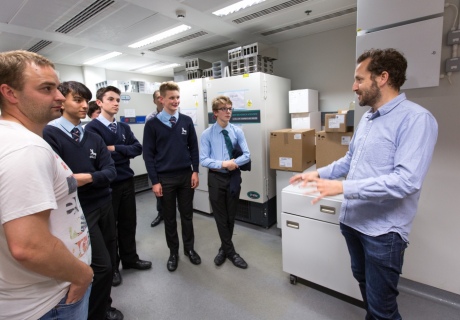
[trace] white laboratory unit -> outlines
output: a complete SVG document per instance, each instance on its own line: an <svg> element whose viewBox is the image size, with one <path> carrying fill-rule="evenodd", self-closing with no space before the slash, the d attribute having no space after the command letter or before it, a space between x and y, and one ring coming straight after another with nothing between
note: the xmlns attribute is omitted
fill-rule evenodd
<svg viewBox="0 0 460 320"><path fill-rule="evenodd" d="M194 123L199 145L202 132L208 127L208 120L206 100L206 85L210 78L200 78L178 82L180 90L180 103L179 108L180 112L191 117ZM195 190L193 205L194 210L210 214L212 211L209 200L207 181L207 175L208 169L203 167L200 164L199 171L199 185Z"/></svg>
<svg viewBox="0 0 460 320"><path fill-rule="evenodd" d="M132 131L138 141L142 144L143 140L143 134L146 116L156 109L156 106L153 102L153 94L133 92L122 92L120 96L119 112L116 116L116 120L129 124ZM151 185L149 181L147 173L142 155L130 160L130 165L134 172L135 186L135 190L140 191L149 189Z"/></svg>
<svg viewBox="0 0 460 320"><path fill-rule="evenodd" d="M324 198L314 205L310 204L315 195L306 195L306 189L297 186L289 185L282 190L282 212L281 216L282 230L282 251L283 271L289 273L291 283L296 285L298 278L300 278L347 296L362 301L361 295L357 281L353 277L350 265L350 259L347 247L339 226L339 215L343 197L342 195Z"/></svg>
<svg viewBox="0 0 460 320"><path fill-rule="evenodd" d="M445 0L432 0L420 5L420 0L388 0L384 1L376 0L357 0L357 22L358 34L356 40L356 55L358 56L367 49L376 48L394 48L402 52L408 61L408 66L406 75L407 79L402 89L407 89L439 86L441 57L444 4ZM360 118L362 113L356 115Z"/></svg>
<svg viewBox="0 0 460 320"><path fill-rule="evenodd" d="M276 194L275 171L269 168L269 139L271 131L290 127L290 119L288 109L288 96L291 84L291 80L264 73L257 72L247 74L217 79L210 79L207 83L207 100L209 125L215 122L212 111L212 99L219 95L229 96L233 103L234 110L230 122L241 127L244 132L251 153L252 167L251 171L243 171L239 206L236 219L268 228L276 222Z"/></svg>

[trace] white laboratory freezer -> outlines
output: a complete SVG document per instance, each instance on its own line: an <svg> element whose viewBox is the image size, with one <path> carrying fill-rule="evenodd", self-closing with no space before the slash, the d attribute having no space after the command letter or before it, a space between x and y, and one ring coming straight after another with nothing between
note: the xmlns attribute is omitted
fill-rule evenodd
<svg viewBox="0 0 460 320"><path fill-rule="evenodd" d="M344 239L340 231L339 222L339 215L343 197L337 196L324 198L314 205L310 204L314 196L305 194L306 189L291 185L282 189L282 212L281 216L282 232L282 249L283 271L291 274L291 283L295 284L298 278L304 279L311 282L361 301L362 299L358 284L352 275L348 250Z"/></svg>
<svg viewBox="0 0 460 320"><path fill-rule="evenodd" d="M178 82L180 90L180 99L179 111L191 117L194 123L199 145L202 133L208 126L208 109L206 103L206 85L210 78L201 78ZM202 212L210 214L212 211L209 200L207 181L207 177L208 169L203 167L200 164L199 171L199 185L195 190L193 202L193 209Z"/></svg>

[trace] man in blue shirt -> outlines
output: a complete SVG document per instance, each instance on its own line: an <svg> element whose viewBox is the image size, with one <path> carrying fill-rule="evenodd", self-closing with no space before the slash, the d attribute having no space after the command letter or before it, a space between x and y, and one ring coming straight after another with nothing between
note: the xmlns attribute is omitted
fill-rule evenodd
<svg viewBox="0 0 460 320"><path fill-rule="evenodd" d="M177 232L176 209L176 201L177 201L181 219L184 253L194 265L201 264L201 258L194 249L193 206L194 189L198 187L199 181L198 175L199 159L198 143L193 121L189 116L178 112L178 107L180 103L180 95L179 86L172 81L163 83L160 87L160 99L164 108L157 116L147 122L144 127L143 154L148 174L152 184L152 190L156 197L161 197L162 210L165 226L166 239L170 254L167 264L167 268L170 272L177 270L178 262L179 241Z"/></svg>
<svg viewBox="0 0 460 320"><path fill-rule="evenodd" d="M406 99L405 94L399 92L406 79L407 60L395 49L373 49L363 53L357 60L353 90L358 96L359 105L372 107L363 116L354 135L346 155L333 163L316 171L297 175L290 179L292 184L301 182L303 186L312 185L318 190L319 196L311 202L316 204L322 197L344 193L340 217L341 231L345 238L351 258L351 267L354 276L358 281L367 312L366 319L401 319L398 309L396 298L398 294L397 286L402 269L404 252L408 243L408 236L415 216L423 182L429 167L437 138L438 128L436 120L430 112L418 105ZM345 176L345 181L330 180Z"/></svg>
<svg viewBox="0 0 460 320"><path fill-rule="evenodd" d="M217 96L212 103L212 109L217 122L205 130L201 137L200 162L203 167L209 168L208 181L209 197L221 241L221 246L213 262L218 266L222 265L227 258L232 261L235 266L243 269L247 269L247 263L236 252L232 240L234 226L236 213L239 200L241 177L239 167L250 161L250 154L246 140L242 129L234 125L229 122L232 114L232 102L227 96ZM234 157L233 151L238 145L242 152L238 157ZM237 179L235 193L232 182L235 178Z"/></svg>

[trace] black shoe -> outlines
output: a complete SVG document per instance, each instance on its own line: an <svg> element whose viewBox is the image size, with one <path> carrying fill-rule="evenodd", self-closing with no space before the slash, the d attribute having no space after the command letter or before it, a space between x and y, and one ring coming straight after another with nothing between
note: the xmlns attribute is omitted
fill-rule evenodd
<svg viewBox="0 0 460 320"><path fill-rule="evenodd" d="M192 249L191 250L185 251L184 252L185 255L188 256L192 264L198 265L201 264L201 259L199 255Z"/></svg>
<svg viewBox="0 0 460 320"><path fill-rule="evenodd" d="M226 256L224 251L223 249L219 249L219 251L214 260L214 263L218 266L222 265L225 261L226 260Z"/></svg>
<svg viewBox="0 0 460 320"><path fill-rule="evenodd" d="M124 318L123 314L118 310L110 306L106 313L106 319L109 320L123 320Z"/></svg>
<svg viewBox="0 0 460 320"><path fill-rule="evenodd" d="M113 287L119 286L122 282L122 278L120 273L119 270L116 270L113 275L113 279L112 284Z"/></svg>
<svg viewBox="0 0 460 320"><path fill-rule="evenodd" d="M246 269L248 266L244 259L239 256L239 254L235 253L234 255L230 257L230 255L228 258L235 266L239 268Z"/></svg>
<svg viewBox="0 0 460 320"><path fill-rule="evenodd" d="M147 261L141 260L140 259L133 263L123 263L123 269L133 269L142 270L146 270L151 268L152 264L150 261Z"/></svg>
<svg viewBox="0 0 460 320"><path fill-rule="evenodd" d="M167 265L167 269L172 272L176 270L178 265L178 254L171 254L168 260Z"/></svg>
<svg viewBox="0 0 460 320"><path fill-rule="evenodd" d="M152 227L154 227L160 224L161 222L162 220L163 222L163 218L159 213L158 216L152 221L151 226Z"/></svg>

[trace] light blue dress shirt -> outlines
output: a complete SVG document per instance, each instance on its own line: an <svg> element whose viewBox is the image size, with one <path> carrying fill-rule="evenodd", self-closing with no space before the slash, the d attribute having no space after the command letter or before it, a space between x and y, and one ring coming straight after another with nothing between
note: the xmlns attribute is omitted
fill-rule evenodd
<svg viewBox="0 0 460 320"><path fill-rule="evenodd" d="M398 232L407 243L413 220L416 214L423 181L430 165L434 148L437 140L438 128L437 122L431 113L417 104L407 100L403 92L391 101L381 107L374 113L370 110L364 114L353 137L347 153L344 157L323 168L317 169L320 177L326 179L334 179L348 175L343 184L344 199L340 215L340 222L369 236L377 236L391 232Z"/></svg>
<svg viewBox="0 0 460 320"><path fill-rule="evenodd" d="M201 136L200 155L200 164L205 167L223 172L227 172L222 167L222 162L233 158L228 152L222 132L224 129L228 131L228 134L232 142L233 148L238 143L243 153L242 155L235 160L235 162L239 167L249 162L250 158L250 152L242 129L230 123L223 129L217 122L205 130Z"/></svg>
<svg viewBox="0 0 460 320"><path fill-rule="evenodd" d="M74 128L75 127L77 127L80 131L80 141L82 141L84 134L84 130L81 124L81 122L76 126L62 116L61 117L50 122L48 124L56 127L60 129L70 137L73 138L71 132Z"/></svg>
<svg viewBox="0 0 460 320"><path fill-rule="evenodd" d="M177 110L174 115L171 115L164 110L163 110L159 113L158 113L156 117L163 123L168 126L171 127L172 127L172 125L169 121L169 119L173 116L175 116L176 120L176 123L179 119L179 113Z"/></svg>
<svg viewBox="0 0 460 320"><path fill-rule="evenodd" d="M109 126L112 122L111 122L105 118L101 113L96 119L101 122L110 130ZM113 123L117 124L117 123L116 119L114 119Z"/></svg>

